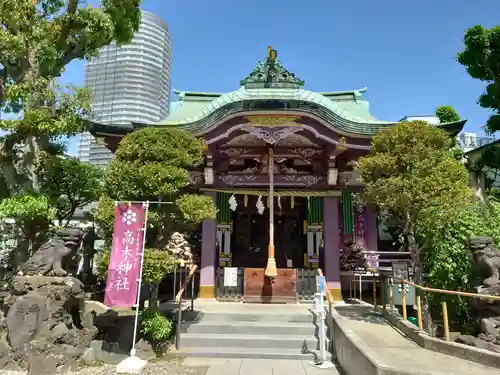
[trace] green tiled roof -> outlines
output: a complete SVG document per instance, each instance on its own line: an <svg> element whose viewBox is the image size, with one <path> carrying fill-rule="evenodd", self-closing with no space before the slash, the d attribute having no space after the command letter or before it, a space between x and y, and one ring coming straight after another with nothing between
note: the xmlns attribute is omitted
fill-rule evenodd
<svg viewBox="0 0 500 375"><path fill-rule="evenodd" d="M242 87L235 91L224 94L190 93L179 92L181 101L176 103L172 109L171 114L167 119L156 124L160 126L179 126L195 133L202 132L213 124L218 111L225 116L231 113L245 110L243 103L276 100L298 103L296 110L303 110L307 112L313 112L343 130L349 132L369 135L373 134L382 128L395 123L393 122L376 120L370 113L368 103L360 98L362 90L334 93L319 93L302 89L264 88L248 89Z"/></svg>

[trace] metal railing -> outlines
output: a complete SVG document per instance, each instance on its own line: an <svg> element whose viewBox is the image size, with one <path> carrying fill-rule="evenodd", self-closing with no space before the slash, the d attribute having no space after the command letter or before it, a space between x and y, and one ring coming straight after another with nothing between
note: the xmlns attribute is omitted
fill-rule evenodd
<svg viewBox="0 0 500 375"><path fill-rule="evenodd" d="M194 277L197 267L198 269L197 265L193 265L183 283L180 289L177 293L175 297L175 302L177 305L177 310L178 308L177 315L176 333L175 346L178 350L180 346L180 337L182 326L182 315L183 311L182 306L182 297L190 281L192 282L191 289L191 298L190 296L191 304L191 311L194 311Z"/></svg>

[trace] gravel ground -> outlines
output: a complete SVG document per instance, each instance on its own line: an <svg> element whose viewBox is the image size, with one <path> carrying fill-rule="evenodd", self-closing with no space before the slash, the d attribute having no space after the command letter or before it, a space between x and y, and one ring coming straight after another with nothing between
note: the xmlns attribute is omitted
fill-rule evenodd
<svg viewBox="0 0 500 375"><path fill-rule="evenodd" d="M207 367L187 367L182 365L182 359L172 359L168 360L150 362L141 373L141 375L159 375L163 374L174 375L203 375L207 372ZM101 366L94 366L82 368L76 371L68 373L67 375L112 375L116 374L116 365L110 365L106 364ZM27 371L19 371L3 370L0 375L26 375Z"/></svg>

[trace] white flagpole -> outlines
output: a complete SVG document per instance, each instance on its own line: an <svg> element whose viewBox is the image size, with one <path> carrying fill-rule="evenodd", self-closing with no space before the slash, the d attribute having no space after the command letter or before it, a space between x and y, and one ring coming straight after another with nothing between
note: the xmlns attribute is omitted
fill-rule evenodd
<svg viewBox="0 0 500 375"><path fill-rule="evenodd" d="M142 279L144 259L144 254L146 239L147 223L147 219L149 208L149 200L142 204L145 206L145 211L143 231L143 237L141 255L140 268L139 279L137 280L138 284L138 290L136 300L136 306L134 327L132 347L130 354L132 356L136 356L136 348L135 350L136 343L138 324L139 308L140 300L142 285Z"/></svg>
<svg viewBox="0 0 500 375"><path fill-rule="evenodd" d="M135 308L135 315L133 337L132 346L129 357L128 357L117 365L116 370L117 373L139 373L147 363L147 362L136 357L136 342L138 326L139 312L139 308L142 285L142 281L144 258L144 254L146 239L147 219L150 201L142 202L144 208L145 208L143 232L143 237L141 254L139 278L137 279L138 287Z"/></svg>

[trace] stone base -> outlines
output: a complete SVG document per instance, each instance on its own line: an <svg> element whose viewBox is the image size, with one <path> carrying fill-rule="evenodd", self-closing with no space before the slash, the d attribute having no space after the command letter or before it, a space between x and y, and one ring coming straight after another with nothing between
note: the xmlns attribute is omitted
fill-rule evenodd
<svg viewBox="0 0 500 375"><path fill-rule="evenodd" d="M216 298L215 287L215 285L200 285L199 292L200 299L212 299Z"/></svg>
<svg viewBox="0 0 500 375"><path fill-rule="evenodd" d="M135 356L131 356L129 357L128 357L117 365L116 370L117 373L139 374L143 368L147 365L147 361L141 359Z"/></svg>
<svg viewBox="0 0 500 375"><path fill-rule="evenodd" d="M330 288L329 287L328 292L331 298L336 302L343 302L343 300L342 293L340 288Z"/></svg>

